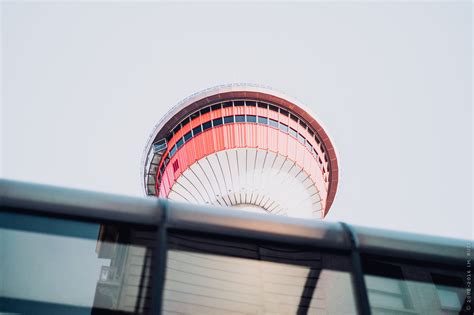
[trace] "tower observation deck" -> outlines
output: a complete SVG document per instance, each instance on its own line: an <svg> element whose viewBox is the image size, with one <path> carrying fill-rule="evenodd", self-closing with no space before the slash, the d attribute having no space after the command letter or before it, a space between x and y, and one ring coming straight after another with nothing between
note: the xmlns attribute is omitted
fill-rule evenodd
<svg viewBox="0 0 474 315"><path fill-rule="evenodd" d="M143 183L146 194L191 203L230 206L252 211L307 218L325 218L335 197L338 184L339 170L335 149L324 129L304 105L282 94L269 89L247 84L233 84L208 89L190 96L171 109L156 125L146 147L142 165Z"/></svg>

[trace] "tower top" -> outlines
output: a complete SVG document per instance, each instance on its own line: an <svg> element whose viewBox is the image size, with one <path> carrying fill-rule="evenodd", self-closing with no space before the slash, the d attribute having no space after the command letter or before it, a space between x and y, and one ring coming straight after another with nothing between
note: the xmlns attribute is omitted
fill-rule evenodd
<svg viewBox="0 0 474 315"><path fill-rule="evenodd" d="M307 217L311 216L324 217L333 202L338 185L339 171L336 151L327 133L308 108L296 100L272 89L251 84L229 84L215 87L193 94L173 107L156 125L148 141L142 163L143 186L146 194L191 202L224 205L286 215Z"/></svg>

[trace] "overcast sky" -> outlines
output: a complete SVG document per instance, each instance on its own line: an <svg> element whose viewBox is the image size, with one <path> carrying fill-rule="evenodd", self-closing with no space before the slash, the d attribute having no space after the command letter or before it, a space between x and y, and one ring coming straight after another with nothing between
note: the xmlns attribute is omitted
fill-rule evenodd
<svg viewBox="0 0 474 315"><path fill-rule="evenodd" d="M325 125L338 151L342 169L339 189L327 220L398 230L465 238L472 238L472 15L471 2L357 3L200 4L128 3L2 3L2 73L1 174L6 178L129 195L141 195L140 162L146 141L155 123L176 103L193 93L212 86L235 82L248 82L270 86L298 99L309 107Z"/></svg>

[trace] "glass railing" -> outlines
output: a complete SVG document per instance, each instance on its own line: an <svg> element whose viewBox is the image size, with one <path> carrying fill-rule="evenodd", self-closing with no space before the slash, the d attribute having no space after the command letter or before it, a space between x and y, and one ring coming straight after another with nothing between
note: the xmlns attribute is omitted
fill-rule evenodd
<svg viewBox="0 0 474 315"><path fill-rule="evenodd" d="M207 208L148 199L115 196L5 181L0 181L0 314L321 314L471 314L471 307L466 253L470 242L430 242L426 237L423 242L406 234L394 235L387 233L377 236L356 228L347 230L338 224L300 220L222 209ZM379 245L381 236L387 241Z"/></svg>

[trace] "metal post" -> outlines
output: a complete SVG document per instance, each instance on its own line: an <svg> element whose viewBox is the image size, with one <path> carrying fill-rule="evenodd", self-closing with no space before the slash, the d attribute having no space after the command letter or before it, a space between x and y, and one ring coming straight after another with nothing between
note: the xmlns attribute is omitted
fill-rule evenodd
<svg viewBox="0 0 474 315"><path fill-rule="evenodd" d="M371 311L369 302L368 298L367 289L364 277L364 273L362 267L362 265L359 248L359 243L357 238L352 228L347 224L343 222L340 223L346 235L349 238L351 246L351 257L353 270L352 271L352 281L355 292L356 303L359 314L364 315L370 315Z"/></svg>
<svg viewBox="0 0 474 315"><path fill-rule="evenodd" d="M156 266L155 270L156 270L152 278L153 279L152 294L151 314L157 315L162 313L162 303L164 287L166 269L167 255L167 232L168 208L168 201L163 199L159 201L162 205L163 213L162 219L157 227L157 231L154 251L153 252L154 265Z"/></svg>

